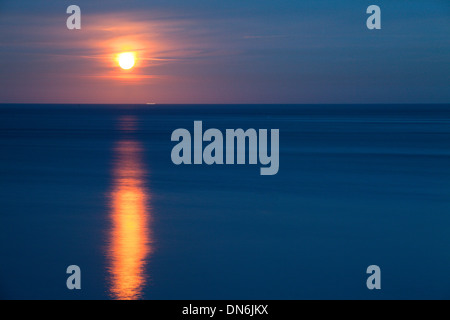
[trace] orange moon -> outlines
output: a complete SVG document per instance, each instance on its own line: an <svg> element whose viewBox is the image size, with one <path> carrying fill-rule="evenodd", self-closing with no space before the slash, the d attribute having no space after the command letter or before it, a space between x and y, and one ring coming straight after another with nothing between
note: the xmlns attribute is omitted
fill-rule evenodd
<svg viewBox="0 0 450 320"><path fill-rule="evenodd" d="M131 52L125 52L119 54L117 59L120 67L125 70L131 69L135 64L136 60L135 54Z"/></svg>

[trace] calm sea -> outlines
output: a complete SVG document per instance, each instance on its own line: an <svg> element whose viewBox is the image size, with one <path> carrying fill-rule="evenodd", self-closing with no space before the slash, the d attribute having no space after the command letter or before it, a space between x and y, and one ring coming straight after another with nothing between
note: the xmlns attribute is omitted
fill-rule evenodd
<svg viewBox="0 0 450 320"><path fill-rule="evenodd" d="M0 299L383 299L450 298L450 105L0 105ZM180 127L193 132L193 120L203 120L203 128L234 129L280 129L280 167L277 176L260 176L259 165L174 165L171 160L171 132ZM366 268L373 264L381 267L381 290L368 291ZM70 264L81 267L81 290L68 290L66 269Z"/></svg>

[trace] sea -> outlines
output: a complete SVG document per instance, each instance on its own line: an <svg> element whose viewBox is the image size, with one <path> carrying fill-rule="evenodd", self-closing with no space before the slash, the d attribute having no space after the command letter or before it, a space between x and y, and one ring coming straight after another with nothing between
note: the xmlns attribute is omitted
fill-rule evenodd
<svg viewBox="0 0 450 320"><path fill-rule="evenodd" d="M319 299L450 299L450 104L292 105L113 105L1 104L0 109L0 299L190 299L276 300ZM183 128L193 133L194 121L202 121L203 129L273 129L279 129L279 172L274 175L260 175L260 164L173 164L170 153L177 142L170 140L174 130ZM379 266L379 289L368 289L368 266ZM70 266L78 266L78 271L71 272Z"/></svg>

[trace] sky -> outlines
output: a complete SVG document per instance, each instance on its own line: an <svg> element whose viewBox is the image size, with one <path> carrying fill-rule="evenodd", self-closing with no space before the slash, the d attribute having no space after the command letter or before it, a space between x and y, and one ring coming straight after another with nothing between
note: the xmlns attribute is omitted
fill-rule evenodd
<svg viewBox="0 0 450 320"><path fill-rule="evenodd" d="M450 0L344 0L340 1L328 0L305 1L299 0L147 0L110 1L63 0L0 0L0 103L187 103L450 103ZM81 8L81 30L67 30L67 7L73 3ZM381 8L381 30L368 30L366 8L373 3ZM117 53L133 50L137 57L135 68L128 70L119 69L116 59Z"/></svg>

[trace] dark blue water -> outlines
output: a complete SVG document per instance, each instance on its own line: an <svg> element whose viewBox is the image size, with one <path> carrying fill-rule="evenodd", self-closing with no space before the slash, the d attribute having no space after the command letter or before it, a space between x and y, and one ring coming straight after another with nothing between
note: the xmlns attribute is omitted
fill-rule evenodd
<svg viewBox="0 0 450 320"><path fill-rule="evenodd" d="M0 299L108 299L125 298L168 299L386 299L450 298L450 105L245 105L187 106L165 105L110 106L104 105L1 105L0 115ZM193 120L202 120L204 128L280 129L280 169L276 176L260 176L259 165L173 165L170 154L175 143L170 140L173 129L184 128L193 131ZM366 268L373 263L381 268L381 290L368 291ZM81 267L81 290L68 290L66 269L70 264Z"/></svg>

